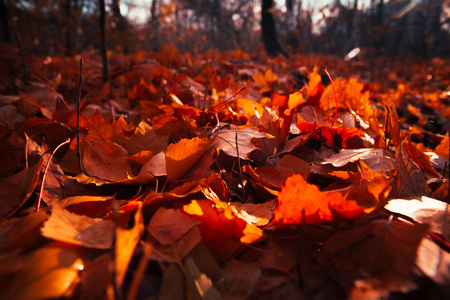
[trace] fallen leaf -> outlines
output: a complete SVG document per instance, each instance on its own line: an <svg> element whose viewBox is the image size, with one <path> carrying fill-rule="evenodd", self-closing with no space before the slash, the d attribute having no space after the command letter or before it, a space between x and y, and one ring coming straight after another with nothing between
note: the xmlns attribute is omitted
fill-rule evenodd
<svg viewBox="0 0 450 300"><path fill-rule="evenodd" d="M212 280L204 273L199 269L195 262L192 258L188 256L184 262L184 266L186 277L186 283L187 293L187 297L195 300L202 299L208 300L207 299L215 300L216 299L223 299L218 291L213 285Z"/></svg>
<svg viewBox="0 0 450 300"><path fill-rule="evenodd" d="M41 230L41 234L45 237L59 241L90 248L107 249L112 246L113 238L114 223L110 220L104 220L99 218L95 219L84 216L77 215L64 209L56 201L52 206L52 213L49 219L44 224Z"/></svg>
<svg viewBox="0 0 450 300"><path fill-rule="evenodd" d="M33 246L41 239L40 229L44 223L48 218L48 214L44 211L40 211L32 213L25 217L21 219L16 220L14 223L6 241L3 244L1 249L3 253L9 252L15 250L23 250Z"/></svg>
<svg viewBox="0 0 450 300"><path fill-rule="evenodd" d="M386 123L385 127L386 126L385 130L386 138L389 138L392 142L394 147L397 148L400 144L401 141L400 136L399 122L397 112L395 106L392 102L393 101L388 101L385 108L386 109L385 113Z"/></svg>
<svg viewBox="0 0 450 300"><path fill-rule="evenodd" d="M167 174L166 159L166 155L164 152L160 152L152 157L143 164L138 175L138 177L145 177L145 176L153 178L155 177L166 176Z"/></svg>
<svg viewBox="0 0 450 300"><path fill-rule="evenodd" d="M307 183L301 175L297 174L288 178L282 187L281 191L278 195L278 204L274 212L274 216L272 224L276 226L299 226L305 224L312 224L326 222L346 218L357 218L363 216L365 208L358 205L356 201L345 199L341 194L336 192L330 193L320 191L317 186Z"/></svg>
<svg viewBox="0 0 450 300"><path fill-rule="evenodd" d="M423 172L429 174L434 177L439 178L442 176L431 166L430 157L428 157L425 153L421 151L411 142L410 137L409 137L404 140L403 139L402 145L407 154L408 154L409 158L421 168Z"/></svg>
<svg viewBox="0 0 450 300"><path fill-rule="evenodd" d="M398 173L397 176L397 181L396 192L398 193L397 197L405 198L408 197L412 198L417 196L428 195L428 188L426 179L420 168L411 160L401 144L399 148L396 152L396 159L392 164Z"/></svg>
<svg viewBox="0 0 450 300"><path fill-rule="evenodd" d="M129 229L125 229L119 226L116 228L115 237L115 278L117 286L121 286L124 280L125 276L127 270L136 246L144 232L144 222L142 214L142 202L138 202L138 205L134 215L134 226Z"/></svg>
<svg viewBox="0 0 450 300"><path fill-rule="evenodd" d="M166 156L167 179L172 180L181 178L196 162L205 152L211 144L211 140L196 138L191 139L182 139L177 143L169 145L167 149Z"/></svg>
<svg viewBox="0 0 450 300"><path fill-rule="evenodd" d="M363 149L343 149L338 153L329 157L322 162L322 164L331 164L336 167L342 167L350 163L356 162L360 160L364 161L366 165L378 173L385 172L391 169L392 156L390 152L384 149L380 148L365 148Z"/></svg>
<svg viewBox="0 0 450 300"><path fill-rule="evenodd" d="M146 241L146 245L151 245L153 250L151 255L152 259L163 262L175 263L179 263L200 243L202 238L199 230L196 225L186 232L181 238L174 242L170 244L166 245L161 245L157 240L152 237L148 237Z"/></svg>
<svg viewBox="0 0 450 300"><path fill-rule="evenodd" d="M23 206L33 192L38 182L42 164L42 160L32 166L24 169L20 172L9 177L0 179L0 192L2 196L0 203L0 217L6 218L11 215Z"/></svg>
<svg viewBox="0 0 450 300"><path fill-rule="evenodd" d="M405 292L415 287L412 281L415 257L417 249L422 239L428 232L430 226L418 224L413 225L395 220L391 222L384 220L379 220L356 228L339 232L326 241L319 256L320 265L333 269L334 278L344 286L356 289L360 286L366 285L368 289L391 291L401 291ZM354 287L353 283L358 280L358 285Z"/></svg>
<svg viewBox="0 0 450 300"><path fill-rule="evenodd" d="M184 213L178 210L168 209L161 207L156 211L147 227L147 229L150 233L159 243L163 245L167 245L171 244L175 242L185 235L191 228L201 223L201 222L193 219Z"/></svg>
<svg viewBox="0 0 450 300"><path fill-rule="evenodd" d="M449 151L450 147L449 140L449 133L448 130L444 137L441 141L440 143L435 149L436 154L442 155L448 159L449 159Z"/></svg>
<svg viewBox="0 0 450 300"><path fill-rule="evenodd" d="M54 244L48 244L30 253L26 257L26 263L24 268L15 281L4 294L5 299L30 299L28 300L40 299L63 298L70 297L74 294L74 290L80 279L80 272L84 267L83 262L77 249Z"/></svg>
<svg viewBox="0 0 450 300"><path fill-rule="evenodd" d="M117 144L109 142L97 141L86 141L85 145L83 149L82 165L87 174L102 179L110 181L117 181L127 179L131 173L131 169L128 160L128 153L124 148Z"/></svg>
<svg viewBox="0 0 450 300"><path fill-rule="evenodd" d="M235 259L231 259L227 263L223 269L222 273L223 281L221 291L223 290L223 298L233 300L244 300L249 298L253 292L257 285L262 275L262 272L257 263L252 263L242 262Z"/></svg>
<svg viewBox="0 0 450 300"><path fill-rule="evenodd" d="M235 216L231 208L220 209L216 209L211 201L205 200L192 200L191 203L183 206L183 210L194 218L203 222L199 226L202 236L202 241L208 248L216 259L220 262L224 261L233 256L235 252L242 248L243 244L251 244L263 238L263 234L262 230Z"/></svg>
<svg viewBox="0 0 450 300"><path fill-rule="evenodd" d="M219 132L212 145L217 148L218 147L225 152L229 156L237 157L236 140L236 133L237 135L237 140L239 151L239 156L244 159L248 159L248 155L254 150L258 148L252 144L252 138L262 138L266 136L263 132L259 132L257 128L248 127L242 128L231 124L230 129L221 129Z"/></svg>

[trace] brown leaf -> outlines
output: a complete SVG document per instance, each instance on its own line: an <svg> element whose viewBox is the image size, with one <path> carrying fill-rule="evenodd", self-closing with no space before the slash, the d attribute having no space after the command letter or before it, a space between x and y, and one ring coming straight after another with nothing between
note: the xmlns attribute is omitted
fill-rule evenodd
<svg viewBox="0 0 450 300"><path fill-rule="evenodd" d="M319 260L323 267L330 268L335 279L345 287L351 287L356 280L372 289L380 289L388 291L406 291L414 287L412 283L414 264L417 249L422 239L428 232L430 226L419 224L412 225L395 220L391 222L380 220L356 228L339 232L326 241L319 255Z"/></svg>
<svg viewBox="0 0 450 300"><path fill-rule="evenodd" d="M385 130L386 138L389 138L392 142L395 148L399 146L401 141L400 137L399 122L397 112L395 106L392 102L393 101L389 101L386 105L386 126Z"/></svg>
<svg viewBox="0 0 450 300"><path fill-rule="evenodd" d="M421 170L409 157L402 145L401 145L396 152L396 158L394 162L393 161L393 166L396 170L398 172L397 177L397 196L402 198L420 196L428 194L427 182Z"/></svg>
<svg viewBox="0 0 450 300"><path fill-rule="evenodd" d="M195 247L200 243L202 238L199 230L197 226L192 228L184 235L178 240L168 245L160 245L153 237L148 237L145 244L150 244L153 249L152 255L152 259L159 261L166 262L173 262L180 263L187 254Z"/></svg>
<svg viewBox="0 0 450 300"><path fill-rule="evenodd" d="M55 202L52 206L52 213L49 219L45 222L44 226L41 230L42 236L59 241L90 248L107 249L112 246L113 238L114 223L110 220L96 219L74 214L61 207L59 203Z"/></svg>
<svg viewBox="0 0 450 300"><path fill-rule="evenodd" d="M218 147L222 150L228 155L233 157L237 157L236 140L236 132L239 151L239 156L244 159L248 159L248 155L254 150L259 148L253 145L252 140L254 138L261 138L265 137L265 133L259 132L257 128L248 127L242 128L232 125L231 124L230 129L224 129L220 130L218 134L213 143L213 147Z"/></svg>
<svg viewBox="0 0 450 300"><path fill-rule="evenodd" d="M65 141L69 138L73 138L75 135L73 131L69 128L61 123L53 120L46 119L33 117L26 119L20 123L15 127L15 131L21 136L25 139L25 134L36 142L40 145L44 143L49 146L52 151L59 145ZM59 154L55 157L62 157L65 152L60 150L56 153ZM64 148L67 150L68 147Z"/></svg>
<svg viewBox="0 0 450 300"><path fill-rule="evenodd" d="M422 170L424 172L425 172L430 175L438 178L442 176L431 166L430 158L423 152L416 147L411 141L410 137L407 137L402 143L402 145L404 149L408 155L411 160L419 166Z"/></svg>
<svg viewBox="0 0 450 300"><path fill-rule="evenodd" d="M25 217L15 221L9 234L7 239L3 245L1 249L3 253L15 250L20 250L27 249L35 245L41 238L40 229L44 223L48 218L48 216L46 212L42 210L38 212L32 213Z"/></svg>
<svg viewBox="0 0 450 300"><path fill-rule="evenodd" d="M9 177L0 179L0 193L3 197L0 201L0 216L5 218L11 215L19 209L28 199L34 190L38 182L42 164L42 160L30 167L24 169L20 172Z"/></svg>
<svg viewBox="0 0 450 300"><path fill-rule="evenodd" d="M128 160L128 154L125 149L117 144L111 142L95 141L86 141L83 151L82 165L87 174L109 181L117 181L127 179L131 173L131 169Z"/></svg>
<svg viewBox="0 0 450 300"><path fill-rule="evenodd" d="M343 149L338 153L329 157L322 162L322 164L331 164L336 167L343 167L349 163L356 162L361 159L364 163L376 172L379 173L388 171L392 168L391 164L392 156L390 152L384 149L378 148L365 148L363 149Z"/></svg>
<svg viewBox="0 0 450 300"><path fill-rule="evenodd" d="M175 242L181 238L193 227L201 223L201 222L193 219L184 213L178 210L168 209L161 207L156 212L152 218L147 228L150 233L159 243L163 245L167 245L171 244Z"/></svg>

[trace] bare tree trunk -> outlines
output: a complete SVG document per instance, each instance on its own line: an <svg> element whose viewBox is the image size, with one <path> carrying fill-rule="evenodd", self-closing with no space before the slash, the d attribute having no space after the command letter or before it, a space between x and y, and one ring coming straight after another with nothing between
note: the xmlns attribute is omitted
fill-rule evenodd
<svg viewBox="0 0 450 300"><path fill-rule="evenodd" d="M65 21L66 25L66 53L71 54L73 50L72 40L72 36L73 26L72 27L73 21L71 0L67 0L65 1L66 19Z"/></svg>
<svg viewBox="0 0 450 300"><path fill-rule="evenodd" d="M158 5L158 0L152 0L151 9L151 20L152 28L153 32L152 47L151 47L154 52L158 51L160 47L159 34L159 18Z"/></svg>
<svg viewBox="0 0 450 300"><path fill-rule="evenodd" d="M5 0L0 0L0 16L3 34L3 41L6 43L10 44L12 43L10 27L9 26L8 13L6 5L4 1Z"/></svg>
<svg viewBox="0 0 450 300"><path fill-rule="evenodd" d="M354 0L353 7L353 8L350 12L349 19L348 17L347 24L348 44L349 45L346 50L347 52L355 47L356 35L357 28L355 27L356 19L357 14L358 0Z"/></svg>
<svg viewBox="0 0 450 300"><path fill-rule="evenodd" d="M108 69L107 52L106 41L105 20L106 15L105 8L105 1L103 0L99 0L99 8L100 10L99 23L101 35L101 52L103 68L103 79L105 82L109 80Z"/></svg>
<svg viewBox="0 0 450 300"><path fill-rule="evenodd" d="M266 53L270 56L276 56L279 52L287 58L288 58L288 55L278 42L277 38L277 34L274 20L271 9L273 8L274 4L274 0L262 0L261 20L261 24L262 38L265 48Z"/></svg>
<svg viewBox="0 0 450 300"><path fill-rule="evenodd" d="M120 31L128 28L128 23L125 17L121 14L120 7L121 0L113 0L112 3L112 10L113 16L115 20L116 24L116 29Z"/></svg>
<svg viewBox="0 0 450 300"><path fill-rule="evenodd" d="M298 47L298 32L296 35L295 28L295 18L294 14L295 0L286 0L286 29L288 37L287 41L288 45L295 49Z"/></svg>
<svg viewBox="0 0 450 300"><path fill-rule="evenodd" d="M220 41L222 41L221 18L221 1L219 0L214 0L213 7L212 18L213 24L212 22L213 27L214 47L217 48L224 48L220 46L224 43L220 43Z"/></svg>
<svg viewBox="0 0 450 300"><path fill-rule="evenodd" d="M437 38L437 34L440 29L442 25L440 21L440 17L442 10L443 4L443 0L428 0L427 4L426 27L426 37L427 49L426 54L428 59L434 55L435 55L435 51Z"/></svg>

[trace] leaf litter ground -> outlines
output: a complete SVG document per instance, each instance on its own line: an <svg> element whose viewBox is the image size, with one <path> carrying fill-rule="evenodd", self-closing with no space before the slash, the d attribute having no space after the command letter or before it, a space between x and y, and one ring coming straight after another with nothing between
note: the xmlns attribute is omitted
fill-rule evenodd
<svg viewBox="0 0 450 300"><path fill-rule="evenodd" d="M80 141L78 146L76 108L80 57L28 58L33 80L26 83L17 80L15 93L6 93L6 83L2 85L1 108L1 137L0 268L2 299L32 299L55 298L84 299L317 299L377 299L444 298L450 296L450 223L448 219L450 86L448 61L434 59L427 64L394 62L386 69L384 59L374 60L376 74L370 74L363 61L356 59L349 61L320 56L270 59L238 52L210 53L193 57L166 46L170 51L129 55L110 53L111 82L102 82L98 56L85 52L81 94Z"/></svg>

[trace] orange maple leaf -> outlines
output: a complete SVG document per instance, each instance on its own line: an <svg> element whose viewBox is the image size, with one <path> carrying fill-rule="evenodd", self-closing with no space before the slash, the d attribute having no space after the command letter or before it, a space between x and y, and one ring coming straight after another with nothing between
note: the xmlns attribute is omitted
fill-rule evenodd
<svg viewBox="0 0 450 300"><path fill-rule="evenodd" d="M279 226L292 226L306 224L314 224L348 218L350 219L357 218L365 214L364 212L365 208L358 205L356 201L346 199L339 192L333 192L329 193L320 191L318 187L312 184L307 183L301 175L297 174L288 178L278 194L278 205L274 212L274 218L272 224Z"/></svg>

